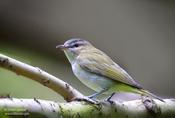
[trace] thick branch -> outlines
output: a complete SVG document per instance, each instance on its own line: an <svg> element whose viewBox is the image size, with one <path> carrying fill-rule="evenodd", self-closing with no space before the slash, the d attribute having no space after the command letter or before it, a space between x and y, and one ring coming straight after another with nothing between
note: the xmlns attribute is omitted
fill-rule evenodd
<svg viewBox="0 0 175 118"><path fill-rule="evenodd" d="M0 67L2 67L14 72L18 74L19 75L21 75L36 81L49 88L53 90L59 94L61 94L64 98L65 100L70 101L74 99L75 98L80 98L84 97L83 95L71 86L63 81L59 79L54 76L49 74L46 72L42 70L37 67L33 67L29 65L16 60L4 55L0 54Z"/></svg>
<svg viewBox="0 0 175 118"><path fill-rule="evenodd" d="M33 117L37 115L44 116L51 118L66 118L70 117L79 118L153 118L151 117L158 118L171 118L175 117L175 100L171 99L166 99L164 103L157 100L155 100L158 110L156 113L148 112L141 100L138 100L121 103L115 103L111 104L107 102L104 102L97 105L92 104L88 104L84 102L79 102L59 103L49 101L34 99L17 99L1 98L0 101L0 112L1 116L6 115L14 116L15 115L26 115L30 117Z"/></svg>

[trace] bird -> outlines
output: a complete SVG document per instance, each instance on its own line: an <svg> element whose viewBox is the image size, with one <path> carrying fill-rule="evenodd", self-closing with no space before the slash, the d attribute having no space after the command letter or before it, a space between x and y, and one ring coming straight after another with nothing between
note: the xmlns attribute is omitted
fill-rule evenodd
<svg viewBox="0 0 175 118"><path fill-rule="evenodd" d="M108 98L109 102L111 98L116 92L127 92L134 93L155 98L161 101L164 101L161 98L146 90L137 82L122 68L116 63L106 54L102 51L98 49L94 46L88 41L80 38L71 38L61 45L57 45L56 48L60 49L64 52L70 63L74 74L83 84L95 91L96 91L96 93L89 96L89 98L95 98L101 94L110 94L112 95Z"/></svg>

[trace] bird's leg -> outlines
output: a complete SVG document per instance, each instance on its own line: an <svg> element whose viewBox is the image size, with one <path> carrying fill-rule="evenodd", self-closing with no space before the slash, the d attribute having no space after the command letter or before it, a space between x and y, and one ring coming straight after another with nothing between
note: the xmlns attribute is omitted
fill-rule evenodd
<svg viewBox="0 0 175 118"><path fill-rule="evenodd" d="M108 102L112 104L114 102L110 99L114 96L115 93L116 92L112 93L110 97L108 98L107 99Z"/></svg>
<svg viewBox="0 0 175 118"><path fill-rule="evenodd" d="M95 98L99 95L106 91L108 89L104 89L99 92L97 92L89 96L86 96L91 99Z"/></svg>
<svg viewBox="0 0 175 118"><path fill-rule="evenodd" d="M95 99L96 97L106 91L108 90L106 89L105 89L101 90L101 91L86 97L82 98L76 98L73 100L78 101L83 101L93 104L99 104L99 100Z"/></svg>

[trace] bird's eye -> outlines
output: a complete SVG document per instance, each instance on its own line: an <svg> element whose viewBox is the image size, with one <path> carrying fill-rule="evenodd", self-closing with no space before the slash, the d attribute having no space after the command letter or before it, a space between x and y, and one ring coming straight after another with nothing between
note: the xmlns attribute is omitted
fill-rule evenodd
<svg viewBox="0 0 175 118"><path fill-rule="evenodd" d="M79 45L77 44L75 44L74 47L79 47Z"/></svg>

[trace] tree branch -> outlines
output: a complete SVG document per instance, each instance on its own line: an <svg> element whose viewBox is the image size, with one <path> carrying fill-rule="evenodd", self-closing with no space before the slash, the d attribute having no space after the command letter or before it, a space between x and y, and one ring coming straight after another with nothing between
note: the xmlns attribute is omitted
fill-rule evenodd
<svg viewBox="0 0 175 118"><path fill-rule="evenodd" d="M84 96L82 94L67 83L59 79L52 75L51 75L37 67L33 67L29 65L16 60L2 54L0 54L0 67L2 67L16 73L17 75L21 75L33 80L34 80L47 87L53 90L59 94L63 96L66 101L71 101L76 98L83 98Z"/></svg>
<svg viewBox="0 0 175 118"><path fill-rule="evenodd" d="M0 111L1 117L6 115L9 116L20 116L35 117L38 115L47 117L52 118L73 118L71 117L78 118L154 118L171 118L175 117L175 100L171 99L166 99L164 103L157 100L155 100L156 102L157 107L159 108L158 112L154 113L148 112L141 100L137 100L121 103L115 103L111 104L106 102L101 102L101 103L97 105L93 104L88 104L84 102L79 102L59 103L48 101L36 99L20 99L10 98L12 99L6 98L2 98L4 99L0 99Z"/></svg>

